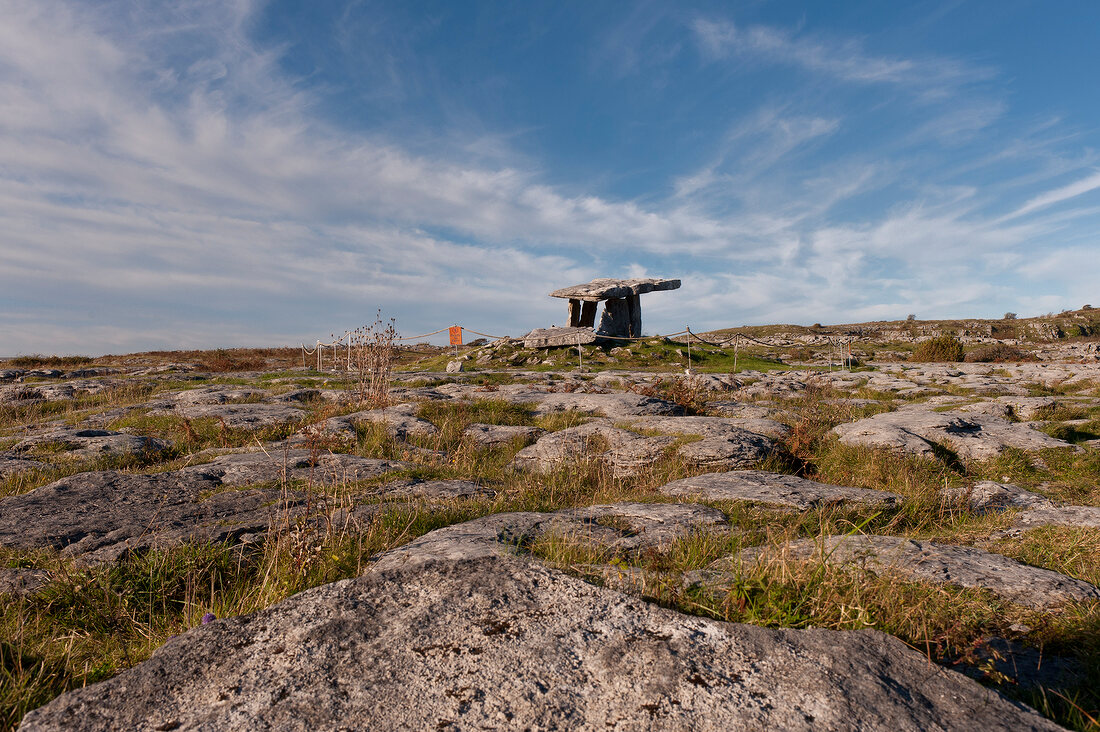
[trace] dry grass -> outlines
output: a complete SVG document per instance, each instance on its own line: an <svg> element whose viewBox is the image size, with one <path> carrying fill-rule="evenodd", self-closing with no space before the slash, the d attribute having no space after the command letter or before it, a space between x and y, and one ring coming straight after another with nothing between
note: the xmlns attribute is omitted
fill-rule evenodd
<svg viewBox="0 0 1100 732"><path fill-rule="evenodd" d="M399 442L383 424L363 424L349 442L319 435L306 446L319 453L330 449L409 461L409 470L372 481L286 484L316 497L305 517L280 516L264 540L248 548L196 545L132 556L114 565L85 569L52 552L0 551L0 566L39 567L51 573L52 584L32 596L0 604L0 730L14 727L25 712L72 688L102 680L145 659L168 638L198 624L206 612L220 617L257 611L309 587L360 574L376 555L442 526L504 511L547 511L602 503L663 500L656 488L701 470L670 453L637 475L617 478L599 458L577 460L545 474L516 472L509 464L524 442L481 448L462 434L471 423L531 425L554 431L582 424L590 418L570 411L537 418L530 408L495 398L491 389L514 380L512 375L480 374L487 392L477 401L422 403L418 414L439 429L432 435ZM543 536L530 550L545 560L590 580L623 588L682 611L776 627L874 628L896 635L932 659L948 665L968 658L986 637L1009 635L1015 623L1034 629L1021 641L1081 659L1090 674L1086 684L1030 696L997 676L985 679L1073 728L1100 730L1088 720L1099 708L1100 613L1095 603L1044 614L1007 603L985 592L912 582L894 575L873 576L854 569L788 558L748 567L729 562L743 547L766 546L779 551L788 541L861 531L976 545L1010 524L1011 515L976 516L962 503L942 500L940 490L989 477L1010 479L1063 500L1100 505L1100 457L1095 449L1034 455L1009 450L994 461L968 463L946 457L914 458L883 450L843 446L829 433L833 426L897 406L894 396L858 389L846 394L813 382L799 398L785 401L791 432L761 468L797 474L823 482L890 491L904 497L900 509L831 508L798 512L739 502L713 502L729 517L730 532L701 531L640 555L610 552L571 536ZM282 438L301 427L363 406L319 403L308 403L305 422L261 431L231 430L216 421L150 416L137 409L110 425L172 440L176 446L161 464L116 465L127 470L163 470L211 450ZM1093 582L1100 581L1100 530L1037 529L996 543L991 550ZM134 405L167 386L158 383L58 407L28 406L0 415L0 434L11 434L23 424L63 416L71 419L119 403ZM396 477L471 480L494 492L491 497L435 501L382 497L378 485ZM663 379L651 392L699 413L709 396L689 379ZM58 466L0 483L0 496L26 491L83 465ZM684 589L680 575L725 560L729 572L707 589ZM301 352L284 348L278 353L241 354L239 364L262 358L268 368L291 368ZM371 394L370 375L378 371L368 355L359 374L329 383ZM876 405L854 406L843 397L878 399ZM395 350L389 367L403 359Z"/></svg>

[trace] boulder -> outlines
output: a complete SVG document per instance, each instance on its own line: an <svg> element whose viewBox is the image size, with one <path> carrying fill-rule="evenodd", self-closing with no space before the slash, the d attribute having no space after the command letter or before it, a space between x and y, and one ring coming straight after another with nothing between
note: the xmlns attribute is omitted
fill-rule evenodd
<svg viewBox="0 0 1100 732"><path fill-rule="evenodd" d="M764 459L775 450L775 445L770 439L754 432L739 429L737 432L718 437L710 437L681 445L676 451L681 457L698 468L727 470L752 467Z"/></svg>
<svg viewBox="0 0 1100 732"><path fill-rule="evenodd" d="M522 558L468 552L456 547L449 556L405 550L404 561L383 561L365 575L303 592L253 615L214 621L171 639L147 661L108 680L69 692L25 716L22 731L147 729L292 730L345 729L723 729L1055 730L1059 728L1026 706L1008 700L960 674L930 665L925 657L894 638L875 631L786 630L727 623L682 614L606 588L600 588Z"/></svg>
<svg viewBox="0 0 1100 732"><path fill-rule="evenodd" d="M738 500L793 507L802 510L837 504L854 504L884 507L895 507L901 504L902 497L889 492L826 484L791 475L779 474L753 470L741 470L721 473L709 473L672 482L658 489L662 495L708 500Z"/></svg>
<svg viewBox="0 0 1100 732"><path fill-rule="evenodd" d="M337 420L346 420L354 425L359 424L372 423L384 425L392 437L399 440L405 440L411 436L425 437L436 434L438 430L433 423L415 416L420 407L419 403L413 402L384 408L358 412L335 418Z"/></svg>
<svg viewBox="0 0 1100 732"><path fill-rule="evenodd" d="M616 428L607 419L598 419L579 426L546 434L533 444L519 451L514 457L512 465L518 469L546 473L566 464L601 461L607 464L615 475L627 475L635 473L656 462L675 441L673 437L643 437L627 430Z"/></svg>

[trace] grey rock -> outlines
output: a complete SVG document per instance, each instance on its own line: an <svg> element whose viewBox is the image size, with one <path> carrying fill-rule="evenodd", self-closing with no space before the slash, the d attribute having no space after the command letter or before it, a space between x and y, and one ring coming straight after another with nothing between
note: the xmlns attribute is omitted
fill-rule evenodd
<svg viewBox="0 0 1100 732"><path fill-rule="evenodd" d="M193 540L219 541L231 537L236 530L220 522L245 517L243 530L263 530L270 519L269 512L259 510L269 496L234 492L217 494L212 501L200 501L201 494L217 487L213 482L166 473L150 475L131 475L108 471L70 476L22 495L0 500L0 546L21 549L52 547L74 555L84 555L91 561L111 561L131 549L142 549Z"/></svg>
<svg viewBox="0 0 1100 732"><path fill-rule="evenodd" d="M461 373L464 369L464 365L462 359L455 359L448 362L446 368L447 373Z"/></svg>
<svg viewBox="0 0 1100 732"><path fill-rule="evenodd" d="M374 488L364 490L362 495L377 495L401 497L414 497L432 499L442 499L492 497L496 495L496 491L470 481L460 480L432 480L408 479L390 482Z"/></svg>
<svg viewBox="0 0 1100 732"><path fill-rule="evenodd" d="M612 418L651 415L683 415L684 409L680 405L658 398L629 393L594 394L577 393L551 393L532 396L538 401L534 411L539 416L570 411L575 411L587 414L597 414Z"/></svg>
<svg viewBox="0 0 1100 732"><path fill-rule="evenodd" d="M615 475L627 475L635 473L657 461L676 440L671 437L643 437L629 431L613 427L609 421L600 419L579 426L550 433L542 437L536 443L518 451L511 464L518 469L546 473L566 464L588 463L601 461L607 463Z"/></svg>
<svg viewBox="0 0 1100 732"><path fill-rule="evenodd" d="M346 420L354 425L359 424L372 423L384 425L392 437L399 440L404 440L411 436L425 437L436 434L438 430L433 423L415 416L420 407L419 403L407 403L385 408L358 412L334 419L339 420Z"/></svg>
<svg viewBox="0 0 1100 732"><path fill-rule="evenodd" d="M1016 508L1053 507L1052 502L1045 497L1011 484L999 483L992 481L980 481L970 486L944 490L941 494L948 500L965 501L973 513L984 514Z"/></svg>
<svg viewBox="0 0 1100 732"><path fill-rule="evenodd" d="M0 568L0 597L6 596L13 597L24 597L32 594L49 583L49 573L36 569Z"/></svg>
<svg viewBox="0 0 1100 732"><path fill-rule="evenodd" d="M259 401L267 396L267 391L251 387L220 385L213 385L177 392L170 397L172 401L181 405L202 405L236 403L243 403L248 400Z"/></svg>
<svg viewBox="0 0 1100 732"><path fill-rule="evenodd" d="M833 431L844 444L886 447L920 455L934 455L932 443L944 444L963 458L987 459L997 457L1007 446L1025 450L1038 450L1048 448L1071 448L1070 443L1055 439L1026 425L1011 422L995 416L909 409L879 414L847 424L838 425Z"/></svg>
<svg viewBox="0 0 1100 732"><path fill-rule="evenodd" d="M645 278L623 279L599 278L586 283L559 289L549 294L553 297L591 301L595 301L616 298L624 298L656 291L664 291L678 289L681 283L679 279Z"/></svg>
<svg viewBox="0 0 1100 732"><path fill-rule="evenodd" d="M752 467L764 459L775 450L775 445L770 439L754 432L741 430L719 437L711 437L681 445L677 451L682 458L700 468L727 470Z"/></svg>
<svg viewBox="0 0 1100 732"><path fill-rule="evenodd" d="M1015 525L1019 527L1030 528L1048 525L1087 528L1100 528L1100 507L1092 506L1041 506L1022 512L1016 518Z"/></svg>
<svg viewBox="0 0 1100 732"><path fill-rule="evenodd" d="M739 419L774 419L782 413L776 408L755 403L741 402L733 400L713 400L706 403L706 411L711 412L716 416Z"/></svg>
<svg viewBox="0 0 1100 732"><path fill-rule="evenodd" d="M183 478L195 477L228 486L242 486L286 480L305 481L313 485L341 486L349 482L372 479L409 467L408 463L324 451L315 453L305 449L281 449L277 444L266 451L237 453L216 457L212 462L183 468L176 472Z"/></svg>
<svg viewBox="0 0 1100 732"><path fill-rule="evenodd" d="M26 378L52 378L50 379L61 378L63 375L63 371L56 369L33 369L27 371L24 376Z"/></svg>
<svg viewBox="0 0 1100 732"><path fill-rule="evenodd" d="M824 539L801 540L788 544L781 550L782 558L809 559L825 557L829 563L857 565L874 573L894 571L917 580L985 589L1005 599L1035 609L1047 608L1071 601L1100 601L1100 589L1086 582L1049 570L1023 564L1004 556L987 552L976 548L908 539L903 537L873 536L831 536ZM768 547L745 549L740 556L745 563L775 560Z"/></svg>
<svg viewBox="0 0 1100 732"><path fill-rule="evenodd" d="M166 452L172 445L167 441L149 437L98 429L62 428L23 439L12 448L13 452L28 452L45 448L61 449L70 457L89 459L107 456L115 457L128 456L154 456Z"/></svg>
<svg viewBox="0 0 1100 732"><path fill-rule="evenodd" d="M623 420L633 428L679 435L695 435L703 437L739 437L743 431L755 432L769 437L778 438L785 436L790 431L788 427L772 419L753 417L738 417L734 418L698 416L672 417L651 417L630 418Z"/></svg>
<svg viewBox="0 0 1100 732"><path fill-rule="evenodd" d="M517 440L529 443L539 437L546 432L539 428L531 426L496 425L475 423L468 426L463 434L474 443L482 447L494 447L511 444Z"/></svg>
<svg viewBox="0 0 1100 732"><path fill-rule="evenodd" d="M584 327L553 327L532 330L523 337L523 346L528 349L584 345L588 345L596 341L597 337L593 329Z"/></svg>
<svg viewBox="0 0 1100 732"><path fill-rule="evenodd" d="M803 510L834 504L844 503L888 507L900 505L902 498L896 494L880 491L820 483L795 476L751 470L709 473L672 482L658 489L662 495L697 498L707 500L743 500L781 506L789 506Z"/></svg>
<svg viewBox="0 0 1100 732"><path fill-rule="evenodd" d="M340 394L340 392L328 391L322 392L322 390L313 388L300 388L271 397L273 402L293 403L298 403L314 401L314 400L324 398L328 401L336 401L333 399L329 399L326 395L333 395Z"/></svg>
<svg viewBox="0 0 1100 732"><path fill-rule="evenodd" d="M69 692L24 717L23 732L54 730L181 729L255 730L418 729L760 729L1027 730L1060 729L1027 707L1008 700L961 675L935 666L897 640L875 631L782 630L726 623L677 613L520 559L489 556L461 561L423 561L381 566L363 576L302 592L263 612L202 625L166 643L147 661L105 682Z"/></svg>
<svg viewBox="0 0 1100 732"><path fill-rule="evenodd" d="M1008 683L1020 689L1028 690L1065 688L1083 683L1086 671L1077 659L1045 653L1034 647L1003 638L994 637L984 639L964 656L957 659L952 665L958 670L972 678L993 683Z"/></svg>
<svg viewBox="0 0 1100 732"><path fill-rule="evenodd" d="M130 551L169 547L187 542L248 542L264 534L274 519L298 519L307 509L325 511L323 498L276 486L241 490L235 487L278 480L283 470L283 455L238 454L222 456L213 463L145 476L110 471L75 474L25 494L0 500L0 546L22 549L53 547L88 562L113 561ZM317 467L308 467L309 456L292 450L286 457L287 470L292 478L311 479L317 485L342 479L346 471L354 471L355 479L373 477L404 466L400 463L343 456L321 455Z"/></svg>
<svg viewBox="0 0 1100 732"><path fill-rule="evenodd" d="M546 529L575 540L580 540L611 550L635 552L650 548L665 546L697 529L728 531L726 515L716 508L695 504L646 503L619 503L606 505L597 505L556 512L558 517L549 523Z"/></svg>
<svg viewBox="0 0 1100 732"><path fill-rule="evenodd" d="M698 529L728 530L725 514L716 509L694 504L621 503L560 510L552 513L522 512L494 514L434 531L382 555L375 567L384 568L441 559L456 560L516 554L541 537L549 535L587 542L608 549L630 552L661 547Z"/></svg>
<svg viewBox="0 0 1100 732"><path fill-rule="evenodd" d="M35 460L27 459L17 454L9 452L0 453L0 479L4 479L25 472L44 469L50 467L48 463Z"/></svg>
<svg viewBox="0 0 1100 732"><path fill-rule="evenodd" d="M224 422L227 427L237 429L255 429L282 425L302 420L307 412L290 404L200 402L200 403L180 403L173 409L159 409L149 412L154 415L178 415L189 419L204 418L213 418Z"/></svg>

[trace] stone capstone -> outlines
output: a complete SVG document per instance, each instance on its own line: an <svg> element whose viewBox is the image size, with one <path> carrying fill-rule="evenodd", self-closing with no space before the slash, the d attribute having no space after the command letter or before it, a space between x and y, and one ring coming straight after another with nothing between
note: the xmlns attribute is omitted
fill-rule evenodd
<svg viewBox="0 0 1100 732"><path fill-rule="evenodd" d="M626 279L618 279L602 278L593 280L587 283L559 289L549 294L553 297L591 301L597 301L612 298L624 298L656 291L664 291L678 289L682 283L677 279L644 278Z"/></svg>

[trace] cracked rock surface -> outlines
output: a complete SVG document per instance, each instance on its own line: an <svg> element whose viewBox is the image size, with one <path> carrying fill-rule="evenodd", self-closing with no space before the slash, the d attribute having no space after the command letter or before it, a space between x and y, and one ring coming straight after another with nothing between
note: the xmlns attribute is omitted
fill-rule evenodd
<svg viewBox="0 0 1100 732"><path fill-rule="evenodd" d="M662 494L677 497L689 497L707 500L742 500L806 510L832 504L851 503L889 507L900 505L901 497L889 492L825 484L795 476L752 470L709 473L672 482L658 489Z"/></svg>
<svg viewBox="0 0 1100 732"><path fill-rule="evenodd" d="M1059 727L962 675L927 663L924 657L890 636L874 631L785 630L726 623L681 614L605 588L597 587L519 557L436 553L401 563L382 561L364 576L308 590L254 615L215 621L172 639L144 663L102 683L71 691L27 715L21 730L211 729L228 730L408 729L738 729L1055 730Z"/></svg>

